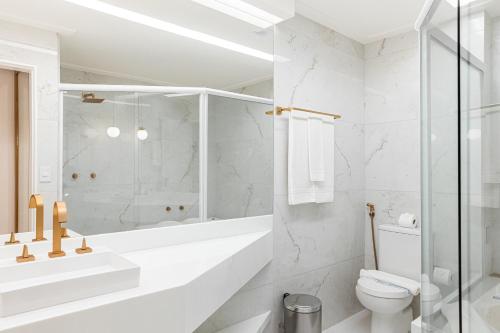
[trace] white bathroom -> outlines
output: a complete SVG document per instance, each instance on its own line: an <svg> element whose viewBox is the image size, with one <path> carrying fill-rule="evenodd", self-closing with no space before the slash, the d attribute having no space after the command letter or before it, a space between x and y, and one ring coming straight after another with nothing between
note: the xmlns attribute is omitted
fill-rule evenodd
<svg viewBox="0 0 500 333"><path fill-rule="evenodd" d="M497 143L500 121L500 0L144 0L0 0L0 333L139 333L463 333L500 333L500 190L500 154Z"/></svg>

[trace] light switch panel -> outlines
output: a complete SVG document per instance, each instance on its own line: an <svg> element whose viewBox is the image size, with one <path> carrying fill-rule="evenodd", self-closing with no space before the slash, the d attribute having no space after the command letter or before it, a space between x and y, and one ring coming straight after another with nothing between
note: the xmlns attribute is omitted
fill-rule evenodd
<svg viewBox="0 0 500 333"><path fill-rule="evenodd" d="M49 166L40 166L39 173L39 182L42 183L49 183L52 181L51 172L51 167Z"/></svg>

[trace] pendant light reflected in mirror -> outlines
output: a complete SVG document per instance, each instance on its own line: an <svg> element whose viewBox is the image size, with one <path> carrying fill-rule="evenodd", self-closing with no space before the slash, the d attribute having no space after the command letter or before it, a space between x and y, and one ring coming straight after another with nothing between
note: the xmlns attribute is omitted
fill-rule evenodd
<svg viewBox="0 0 500 333"><path fill-rule="evenodd" d="M120 133L120 129L116 126L116 105L117 104L113 103L113 125L107 128L106 132L109 138L115 138L119 137Z"/></svg>
<svg viewBox="0 0 500 333"><path fill-rule="evenodd" d="M148 133L144 127L139 127L136 134L138 139L138 140L143 141L147 139L148 137Z"/></svg>

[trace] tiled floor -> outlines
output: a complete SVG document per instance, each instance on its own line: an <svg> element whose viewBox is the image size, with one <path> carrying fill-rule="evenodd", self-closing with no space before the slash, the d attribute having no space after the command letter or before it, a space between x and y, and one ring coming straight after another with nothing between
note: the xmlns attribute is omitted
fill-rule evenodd
<svg viewBox="0 0 500 333"><path fill-rule="evenodd" d="M370 311L364 310L360 312L332 327L324 331L323 333L370 333Z"/></svg>

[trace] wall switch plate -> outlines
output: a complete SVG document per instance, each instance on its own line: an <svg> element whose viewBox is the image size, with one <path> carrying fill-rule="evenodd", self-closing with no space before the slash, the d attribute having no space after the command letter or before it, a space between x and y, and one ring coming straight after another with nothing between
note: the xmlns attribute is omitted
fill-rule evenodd
<svg viewBox="0 0 500 333"><path fill-rule="evenodd" d="M39 173L39 182L42 183L49 183L52 181L51 172L51 167L49 166L40 166Z"/></svg>

